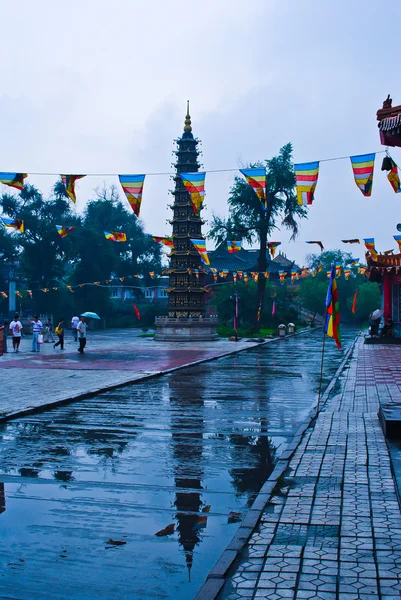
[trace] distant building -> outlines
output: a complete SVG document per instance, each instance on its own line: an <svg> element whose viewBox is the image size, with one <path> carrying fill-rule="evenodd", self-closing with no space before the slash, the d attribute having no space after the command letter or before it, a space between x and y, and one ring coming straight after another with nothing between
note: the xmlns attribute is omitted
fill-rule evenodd
<svg viewBox="0 0 401 600"><path fill-rule="evenodd" d="M231 272L236 272L240 271L249 273L254 272L259 272L258 259L259 253L258 249L243 249L234 253L229 253L225 242L213 251L208 252L211 266L219 271L229 271L228 279L232 279ZM278 274L281 269L287 272L291 271L294 263L282 255L278 255L274 260L271 260L269 252L267 252L267 271L272 279L278 279Z"/></svg>
<svg viewBox="0 0 401 600"><path fill-rule="evenodd" d="M148 303L167 304L168 300L168 295L167 291L169 279L168 276L163 276L153 280L149 286L144 285L139 289L122 285L124 284L111 286L110 291L110 296L113 301L131 302L134 300L144 303Z"/></svg>
<svg viewBox="0 0 401 600"><path fill-rule="evenodd" d="M377 111L377 117L381 144L386 146L401 147L401 105L393 107L392 104L392 100L389 95L383 103L383 107Z"/></svg>

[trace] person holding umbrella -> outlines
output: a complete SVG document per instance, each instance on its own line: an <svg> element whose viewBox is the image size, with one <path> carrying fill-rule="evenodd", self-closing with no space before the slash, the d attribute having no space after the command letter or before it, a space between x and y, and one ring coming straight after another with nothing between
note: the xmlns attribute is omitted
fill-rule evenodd
<svg viewBox="0 0 401 600"><path fill-rule="evenodd" d="M84 349L86 345L86 337L87 325L86 320L87 318L100 319L100 318L96 313L90 312L86 312L81 315L80 320L77 326L77 333L79 344L78 350L81 354L84 353Z"/></svg>

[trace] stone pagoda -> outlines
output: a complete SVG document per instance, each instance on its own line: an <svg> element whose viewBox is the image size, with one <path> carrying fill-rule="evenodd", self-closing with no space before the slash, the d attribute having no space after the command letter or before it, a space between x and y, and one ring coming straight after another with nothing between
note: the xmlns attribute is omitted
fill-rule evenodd
<svg viewBox="0 0 401 600"><path fill-rule="evenodd" d="M193 173L199 171L198 157L199 153L198 148L199 140L193 136L188 102L183 135L176 140L177 148L175 152L177 159L175 164L176 174L174 178L175 188L173 192L174 202L172 206L173 218L170 222L173 227L172 236L174 244L170 254L169 283L168 317L157 317L155 340L164 341L170 341L213 340L218 338L216 331L217 317L205 315L205 291L204 283L205 275L199 254L189 239L205 239L202 235L202 225L204 221L194 211L190 196L186 190L179 173Z"/></svg>

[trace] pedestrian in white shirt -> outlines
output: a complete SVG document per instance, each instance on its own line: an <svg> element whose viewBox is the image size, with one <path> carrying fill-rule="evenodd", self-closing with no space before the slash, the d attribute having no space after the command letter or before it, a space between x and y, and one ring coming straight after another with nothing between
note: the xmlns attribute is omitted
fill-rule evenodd
<svg viewBox="0 0 401 600"><path fill-rule="evenodd" d="M39 336L42 332L43 326L42 322L39 320L38 316L35 315L32 322L28 317L28 322L33 325L32 326L32 331L33 335L32 342L32 352L40 352Z"/></svg>
<svg viewBox="0 0 401 600"><path fill-rule="evenodd" d="M71 327L74 340L77 341L77 326L80 320L78 316L73 316L71 320Z"/></svg>
<svg viewBox="0 0 401 600"><path fill-rule="evenodd" d="M81 318L77 326L77 332L79 344L78 352L83 353L84 353L84 349L86 345L86 338L87 324L85 318L86 317L81 316Z"/></svg>
<svg viewBox="0 0 401 600"><path fill-rule="evenodd" d="M9 329L12 335L13 352L18 354L21 338L23 326L19 320L19 316L20 315L16 314L10 324Z"/></svg>

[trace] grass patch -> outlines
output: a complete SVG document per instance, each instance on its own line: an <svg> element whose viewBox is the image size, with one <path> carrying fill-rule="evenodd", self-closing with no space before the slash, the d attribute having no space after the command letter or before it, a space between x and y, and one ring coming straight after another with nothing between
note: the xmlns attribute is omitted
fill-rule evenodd
<svg viewBox="0 0 401 600"><path fill-rule="evenodd" d="M140 334L136 337L141 338L153 338L155 334L153 333L142 333L144 334Z"/></svg>

